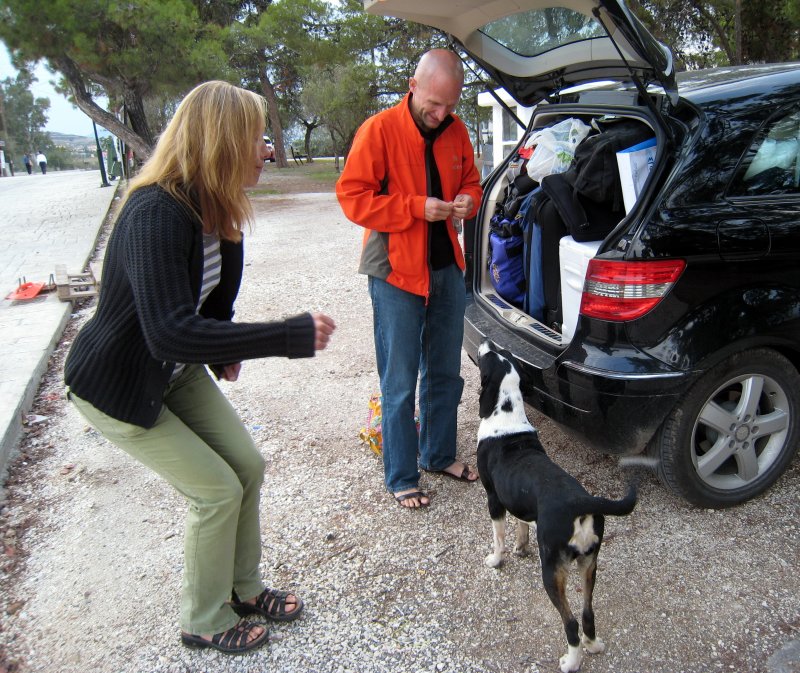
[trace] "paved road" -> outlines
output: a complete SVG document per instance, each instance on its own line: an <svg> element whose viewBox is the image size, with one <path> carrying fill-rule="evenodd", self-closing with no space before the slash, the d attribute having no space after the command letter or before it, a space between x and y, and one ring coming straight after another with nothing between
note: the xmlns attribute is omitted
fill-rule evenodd
<svg viewBox="0 0 800 673"><path fill-rule="evenodd" d="M64 171L28 175L24 173L0 179L0 332L0 350L2 354L3 374L0 378L0 484L9 457L18 440L23 420L29 409L53 348L63 330L71 310L71 303L59 301L54 292L25 302L6 299L23 278L30 282L47 282L58 264L64 264L69 272L82 272L91 257L101 226L116 192L116 187L101 187L100 171Z"/></svg>

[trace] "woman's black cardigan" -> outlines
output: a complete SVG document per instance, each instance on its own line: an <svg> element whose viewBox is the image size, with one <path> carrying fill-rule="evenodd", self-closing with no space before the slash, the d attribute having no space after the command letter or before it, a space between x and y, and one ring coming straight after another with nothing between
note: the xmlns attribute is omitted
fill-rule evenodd
<svg viewBox="0 0 800 673"><path fill-rule="evenodd" d="M207 364L218 373L224 364L268 356L313 357L315 332L312 316L307 313L281 321L253 323L232 323L234 301L238 293L243 269L243 244L221 241L221 280L197 313L196 309L202 281L203 253L202 226L197 217L160 187L150 186L135 191L124 206L108 242L102 273L102 285L95 314L78 333L65 362L65 382L71 391L111 417L147 428L154 425L161 409L163 396L176 362Z"/></svg>

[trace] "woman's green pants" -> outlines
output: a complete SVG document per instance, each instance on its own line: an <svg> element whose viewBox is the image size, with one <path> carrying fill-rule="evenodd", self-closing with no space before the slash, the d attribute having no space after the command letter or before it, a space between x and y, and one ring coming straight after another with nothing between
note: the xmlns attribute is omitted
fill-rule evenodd
<svg viewBox="0 0 800 673"><path fill-rule="evenodd" d="M259 503L265 465L262 457L234 409L202 365L188 365L166 391L161 412L154 427L148 429L111 418L71 392L68 396L86 420L107 439L161 476L187 498L189 504L184 543L184 569L180 627L188 634L216 634L231 628L239 620L228 603L233 588L242 601L258 595L264 587L259 570L261 547Z"/></svg>

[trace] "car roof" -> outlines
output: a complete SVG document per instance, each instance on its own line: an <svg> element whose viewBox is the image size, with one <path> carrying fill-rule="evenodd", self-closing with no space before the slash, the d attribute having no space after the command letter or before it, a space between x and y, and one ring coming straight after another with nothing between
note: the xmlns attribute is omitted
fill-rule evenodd
<svg viewBox="0 0 800 673"><path fill-rule="evenodd" d="M700 106L718 105L724 102L739 100L746 100L752 105L754 96L763 96L766 104L774 101L784 87L792 88L796 97L800 85L800 61L791 63L733 66L682 72L677 76L681 96Z"/></svg>

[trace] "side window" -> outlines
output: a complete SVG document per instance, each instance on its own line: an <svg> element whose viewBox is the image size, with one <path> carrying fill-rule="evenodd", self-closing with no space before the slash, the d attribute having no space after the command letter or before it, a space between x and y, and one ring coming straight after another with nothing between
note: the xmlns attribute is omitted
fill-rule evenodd
<svg viewBox="0 0 800 673"><path fill-rule="evenodd" d="M770 121L765 130L758 134L754 143L748 148L729 193L733 196L800 194L800 108Z"/></svg>

